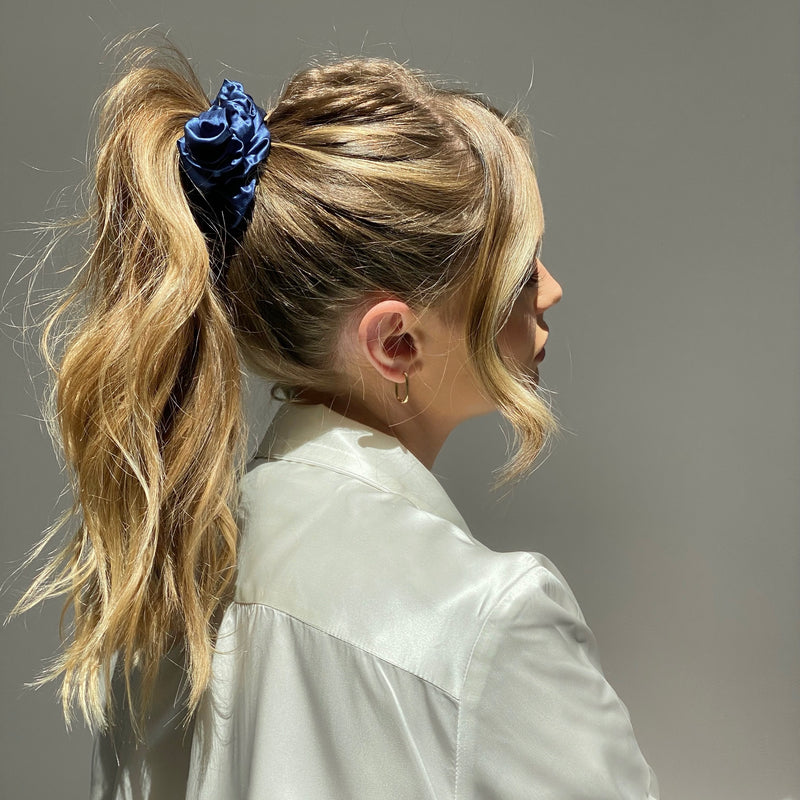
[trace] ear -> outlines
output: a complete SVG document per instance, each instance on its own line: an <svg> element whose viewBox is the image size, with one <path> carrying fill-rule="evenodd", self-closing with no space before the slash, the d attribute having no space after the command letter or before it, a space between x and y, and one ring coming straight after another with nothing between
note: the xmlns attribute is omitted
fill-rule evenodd
<svg viewBox="0 0 800 800"><path fill-rule="evenodd" d="M418 320L415 314L405 303L395 300L383 300L370 307L363 316L358 327L358 340L359 348L382 377L397 382L403 382L403 371L411 375L420 356L417 340L417 330Z"/></svg>

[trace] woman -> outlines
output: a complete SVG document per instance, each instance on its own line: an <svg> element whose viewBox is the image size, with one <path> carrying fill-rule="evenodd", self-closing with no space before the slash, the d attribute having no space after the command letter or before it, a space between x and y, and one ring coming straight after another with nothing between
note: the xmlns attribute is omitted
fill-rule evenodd
<svg viewBox="0 0 800 800"><path fill-rule="evenodd" d="M449 432L466 419L499 409L518 435L519 447L499 483L523 477L558 424L536 388L547 332L544 313L561 299L561 288L539 259L544 223L525 117L502 113L477 94L436 85L422 73L384 58L344 58L303 70L286 83L277 103L265 113L237 82L227 80L211 105L186 59L170 46L132 48L100 107L89 257L46 326L43 347L55 374L51 419L71 469L80 524L59 555L49 561L15 612L63 592L74 607L75 635L42 681L61 676L65 714L76 704L97 731L92 776L93 798L461 798L657 798L656 779L637 746L626 708L603 677L593 636L561 572L540 553L495 553L476 540L430 469ZM254 457L247 461L240 361L271 382L280 406ZM49 356L50 329L72 311L60 359Z"/></svg>

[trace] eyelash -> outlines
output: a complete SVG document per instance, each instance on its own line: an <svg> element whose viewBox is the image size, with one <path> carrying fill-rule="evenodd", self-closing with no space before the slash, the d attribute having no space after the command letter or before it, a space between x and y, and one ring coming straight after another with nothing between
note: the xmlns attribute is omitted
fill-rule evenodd
<svg viewBox="0 0 800 800"><path fill-rule="evenodd" d="M540 278L538 266L538 261L541 256L542 245L541 240L535 252L534 261L535 266L531 274L526 282L526 285L534 285L538 283Z"/></svg>

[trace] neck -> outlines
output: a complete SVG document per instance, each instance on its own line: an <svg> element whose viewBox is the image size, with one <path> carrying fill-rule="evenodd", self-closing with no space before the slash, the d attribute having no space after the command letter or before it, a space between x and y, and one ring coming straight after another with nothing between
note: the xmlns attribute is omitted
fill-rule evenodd
<svg viewBox="0 0 800 800"><path fill-rule="evenodd" d="M340 414L398 439L423 465L432 470L435 461L445 441L458 422L434 416L429 407L424 413L422 409L415 409L410 402L402 405L392 397L389 406L383 398L379 401L384 414L350 395L329 395L304 389L297 397L295 402L311 404L321 403Z"/></svg>

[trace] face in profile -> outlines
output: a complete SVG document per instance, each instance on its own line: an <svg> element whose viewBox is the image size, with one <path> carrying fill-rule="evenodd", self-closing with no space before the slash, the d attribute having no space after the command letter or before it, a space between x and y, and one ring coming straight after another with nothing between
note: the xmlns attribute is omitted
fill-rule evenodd
<svg viewBox="0 0 800 800"><path fill-rule="evenodd" d="M520 370L538 384L539 365L545 356L545 346L549 329L543 314L562 298L562 287L537 257L534 279L528 282L517 297L508 319L498 335L498 346L504 360L515 363ZM426 335L427 375L425 382L436 389L448 414L460 420L493 411L496 407L481 390L467 368L468 354L460 327L447 328L435 318L430 320Z"/></svg>
<svg viewBox="0 0 800 800"><path fill-rule="evenodd" d="M514 360L528 374L538 378L538 367L545 356L545 345L549 330L543 314L561 299L563 293L561 286L537 257L534 278L525 286L515 302L508 320L500 332L498 339L499 346L503 356Z"/></svg>

